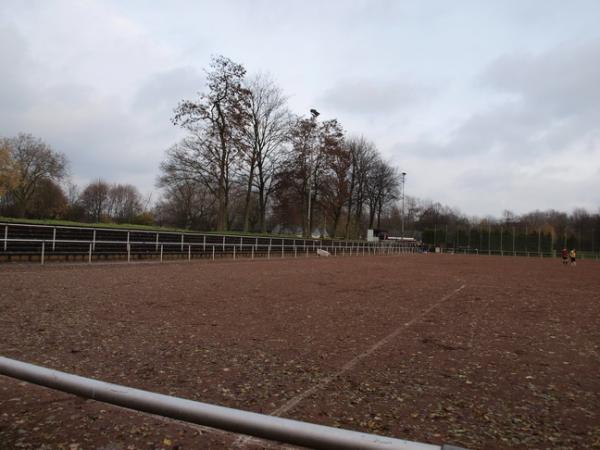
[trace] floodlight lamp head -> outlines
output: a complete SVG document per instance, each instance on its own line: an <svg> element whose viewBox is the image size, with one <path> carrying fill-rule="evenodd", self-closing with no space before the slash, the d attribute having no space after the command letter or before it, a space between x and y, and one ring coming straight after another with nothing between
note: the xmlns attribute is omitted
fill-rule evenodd
<svg viewBox="0 0 600 450"><path fill-rule="evenodd" d="M319 116L321 114L315 109L310 109L310 112L313 118L315 118Z"/></svg>

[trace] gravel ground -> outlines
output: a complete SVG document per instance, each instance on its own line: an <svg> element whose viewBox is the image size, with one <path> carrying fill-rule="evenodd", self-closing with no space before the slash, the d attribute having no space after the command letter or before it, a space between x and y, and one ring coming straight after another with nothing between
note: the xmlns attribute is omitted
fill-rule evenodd
<svg viewBox="0 0 600 450"><path fill-rule="evenodd" d="M428 254L391 256L147 264L91 266L0 266L0 355L106 381L215 404L429 443L451 443L474 449L565 449L600 448L600 263L580 260L577 267L566 267L551 259ZM117 449L278 448L278 444L242 439L236 435L155 417L45 389L0 376L0 448Z"/></svg>

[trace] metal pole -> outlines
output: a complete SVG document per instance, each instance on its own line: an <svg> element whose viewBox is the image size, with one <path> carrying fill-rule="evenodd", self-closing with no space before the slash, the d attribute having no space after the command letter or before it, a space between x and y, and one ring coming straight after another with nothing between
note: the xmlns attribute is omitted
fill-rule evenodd
<svg viewBox="0 0 600 450"><path fill-rule="evenodd" d="M191 244L188 244L188 261L191 262Z"/></svg>
<svg viewBox="0 0 600 450"><path fill-rule="evenodd" d="M237 433L240 433L299 446L320 449L354 449L359 448L367 450L392 449L403 450L441 450L441 446L408 441L308 423L193 401L100 381L70 374L6 358L0 356L0 374L79 396L131 409Z"/></svg>
<svg viewBox="0 0 600 450"><path fill-rule="evenodd" d="M131 254L130 249L130 245L128 242L127 247L128 258L127 261L130 262L130 258Z"/></svg>
<svg viewBox="0 0 600 450"><path fill-rule="evenodd" d="M213 244L212 249L212 259L214 262L215 258L215 247Z"/></svg>
<svg viewBox="0 0 600 450"><path fill-rule="evenodd" d="M8 231L8 225L5 225L4 236L4 251L7 251L7 247Z"/></svg>
<svg viewBox="0 0 600 450"><path fill-rule="evenodd" d="M184 236L182 232L181 237L181 250L179 251L183 252L184 242Z"/></svg>
<svg viewBox="0 0 600 450"><path fill-rule="evenodd" d="M92 243L89 244L88 259L88 264L91 264L92 260Z"/></svg>
<svg viewBox="0 0 600 450"><path fill-rule="evenodd" d="M254 246L252 246L251 249L251 259L254 259Z"/></svg>
<svg viewBox="0 0 600 450"><path fill-rule="evenodd" d="M402 185L402 205L401 224L401 236L404 237L405 211L405 182L406 172L402 172L402 177L401 181Z"/></svg>
<svg viewBox="0 0 600 450"><path fill-rule="evenodd" d="M45 264L44 263L45 251L45 241L42 241L41 256L41 265Z"/></svg>
<svg viewBox="0 0 600 450"><path fill-rule="evenodd" d="M94 228L93 233L93 250L95 250L96 240L96 231Z"/></svg>
<svg viewBox="0 0 600 450"><path fill-rule="evenodd" d="M237 259L236 258L236 247L235 245L231 246L233 247L233 260Z"/></svg>
<svg viewBox="0 0 600 450"><path fill-rule="evenodd" d="M53 252L55 250L56 236L56 227L53 228L53 233L52 248Z"/></svg>
<svg viewBox="0 0 600 450"><path fill-rule="evenodd" d="M512 230L512 236L513 252L513 256L516 256L515 245L515 228L513 225Z"/></svg>
<svg viewBox="0 0 600 450"><path fill-rule="evenodd" d="M155 250L156 251L158 250L159 240L159 235L160 234L156 233L156 237Z"/></svg>
<svg viewBox="0 0 600 450"><path fill-rule="evenodd" d="M160 247L160 261L162 264L163 260L163 244L161 244Z"/></svg>

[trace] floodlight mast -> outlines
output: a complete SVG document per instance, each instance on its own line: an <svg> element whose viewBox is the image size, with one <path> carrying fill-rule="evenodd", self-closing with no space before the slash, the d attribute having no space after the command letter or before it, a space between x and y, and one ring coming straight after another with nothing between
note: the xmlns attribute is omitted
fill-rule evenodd
<svg viewBox="0 0 600 450"><path fill-rule="evenodd" d="M401 175L402 175L401 181L402 185L402 204L401 225L401 232L402 238L404 238L404 234L405 214L405 180L407 173L402 171Z"/></svg>
<svg viewBox="0 0 600 450"><path fill-rule="evenodd" d="M313 156L314 151L311 140L312 129L316 127L316 119L320 114L315 108L310 109L311 117L311 130L309 134L308 145L309 143L309 159L308 188L308 200L307 223L307 237L312 237L311 208L312 210L312 192L313 176L314 154Z"/></svg>

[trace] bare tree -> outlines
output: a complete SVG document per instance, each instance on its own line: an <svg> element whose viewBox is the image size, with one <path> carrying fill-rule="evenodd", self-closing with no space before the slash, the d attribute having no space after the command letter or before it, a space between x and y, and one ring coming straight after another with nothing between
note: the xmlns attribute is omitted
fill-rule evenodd
<svg viewBox="0 0 600 450"><path fill-rule="evenodd" d="M316 208L321 205L320 215L324 218L322 209L323 205L319 200L325 190L326 176L330 168L327 153L334 148L338 149L342 146L343 131L339 123L335 120L324 121L318 124L313 120L298 118L292 127L290 133L290 141L291 145L284 158L281 169L277 176L277 204L279 208L284 207L288 215L301 210L302 221L301 225L304 236L310 236L318 215Z"/></svg>
<svg viewBox="0 0 600 450"><path fill-rule="evenodd" d="M109 213L109 205L110 201L109 196L110 188L109 184L101 180L97 180L97 181L90 183L82 192L80 200L82 206L88 219L95 222L101 222Z"/></svg>
<svg viewBox="0 0 600 450"><path fill-rule="evenodd" d="M367 195L367 186L368 176L378 156L377 151L374 144L361 136L360 138L351 138L346 141L346 146L351 155L351 160L349 188L350 192L348 199L347 212L347 218L345 230L345 238L347 239L352 236L358 239L360 230L365 199ZM354 232L350 229L353 224Z"/></svg>
<svg viewBox="0 0 600 450"><path fill-rule="evenodd" d="M39 182L39 186L34 192L29 202L29 216L38 219L59 219L65 216L68 208L68 200L60 185L51 179L44 179Z"/></svg>
<svg viewBox="0 0 600 450"><path fill-rule="evenodd" d="M190 229L194 229L209 228L214 226L214 210L215 198L202 184L189 181L183 181L179 183L172 183L164 186L165 190L163 196L156 205L155 212L158 222L162 225L167 225Z"/></svg>
<svg viewBox="0 0 600 450"><path fill-rule="evenodd" d="M170 173L171 177L178 175L180 179L200 179L216 196L217 210L216 230L226 230L228 226L228 207L233 165L245 143L243 139L245 127L248 121L249 93L243 83L246 71L242 65L238 64L222 56L213 58L207 75L208 85L208 93L201 95L198 101L183 101L176 107L173 119L173 123L182 127L190 132L190 136L169 154L170 160L163 166L163 170ZM186 175L181 171L191 171Z"/></svg>
<svg viewBox="0 0 600 450"><path fill-rule="evenodd" d="M287 99L283 94L281 90L269 77L262 75L257 75L248 82L247 87L250 94L250 118L246 131L245 137L247 141L246 151L242 160L246 185L243 226L244 231L248 231L249 227L251 194L254 186L258 191L259 227L261 232L266 232L266 214L268 201L273 189L273 181L280 162L284 146L288 140L291 122L291 114L287 107Z"/></svg>
<svg viewBox="0 0 600 450"><path fill-rule="evenodd" d="M400 182L398 173L396 168L382 160L378 159L373 165L368 177L367 188L369 196L368 200L369 206L369 228L373 228L375 218L377 218L377 228L380 228L382 210L399 196L399 190Z"/></svg>
<svg viewBox="0 0 600 450"><path fill-rule="evenodd" d="M115 184L110 187L108 194L108 213L115 222L120 223L133 223L138 215L143 211L141 195L137 188L129 184Z"/></svg>
<svg viewBox="0 0 600 450"><path fill-rule="evenodd" d="M14 202L15 213L19 218L28 214L32 198L45 180L59 182L67 173L67 161L64 155L53 150L40 139L36 138L29 134L19 134L16 138L3 139L0 147L8 149L16 175L13 175L13 184L10 194Z"/></svg>
<svg viewBox="0 0 600 450"><path fill-rule="evenodd" d="M324 220L329 219L329 227L328 232L330 236L335 237L342 215L343 209L347 202L350 195L350 182L349 175L351 166L352 158L351 154L344 144L343 133L341 128L337 122L326 123L324 125L331 125L322 130L320 137L324 161L322 173L319 182L320 203Z"/></svg>

